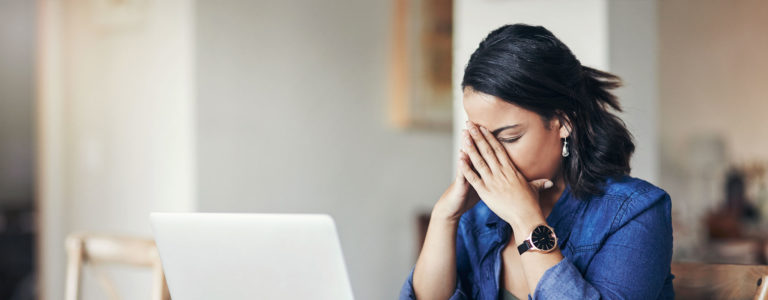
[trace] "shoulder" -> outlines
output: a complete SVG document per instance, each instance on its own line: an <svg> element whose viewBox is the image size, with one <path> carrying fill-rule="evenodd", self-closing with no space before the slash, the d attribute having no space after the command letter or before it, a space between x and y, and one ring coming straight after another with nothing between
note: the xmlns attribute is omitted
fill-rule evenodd
<svg viewBox="0 0 768 300"><path fill-rule="evenodd" d="M606 180L605 187L605 195L613 197L634 198L643 198L660 196L666 194L664 190L647 181L642 179L625 175L618 177L613 177Z"/></svg>
<svg viewBox="0 0 768 300"><path fill-rule="evenodd" d="M611 178L605 181L604 195L594 196L589 199L589 208L592 210L599 210L605 216L612 216L609 228L613 230L638 217L651 215L652 218L661 218L670 219L671 201L669 194L664 190L645 180L625 175L620 177Z"/></svg>

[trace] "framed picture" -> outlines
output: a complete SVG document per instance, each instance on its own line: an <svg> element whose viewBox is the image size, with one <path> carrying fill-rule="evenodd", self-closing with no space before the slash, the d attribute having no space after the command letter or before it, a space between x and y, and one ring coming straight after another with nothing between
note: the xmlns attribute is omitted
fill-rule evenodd
<svg viewBox="0 0 768 300"><path fill-rule="evenodd" d="M390 108L390 119L395 127L405 129L421 129L450 131L452 127L453 110L452 105L453 98L452 91L453 27L453 0L393 0L394 4L390 79L391 83Z"/></svg>

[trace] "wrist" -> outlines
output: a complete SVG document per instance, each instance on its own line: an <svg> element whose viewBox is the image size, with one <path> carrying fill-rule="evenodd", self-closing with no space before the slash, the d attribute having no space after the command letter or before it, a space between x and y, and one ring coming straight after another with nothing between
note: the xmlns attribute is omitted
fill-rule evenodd
<svg viewBox="0 0 768 300"><path fill-rule="evenodd" d="M515 218L509 223L512 229L515 234L514 235L517 245L521 244L529 237L531 233L537 226L542 224L546 224L546 220L539 214L537 215L530 215L525 217Z"/></svg>
<svg viewBox="0 0 768 300"><path fill-rule="evenodd" d="M454 225L458 224L461 214L454 210L449 209L443 205L442 206L439 200L433 207L430 218L432 220Z"/></svg>

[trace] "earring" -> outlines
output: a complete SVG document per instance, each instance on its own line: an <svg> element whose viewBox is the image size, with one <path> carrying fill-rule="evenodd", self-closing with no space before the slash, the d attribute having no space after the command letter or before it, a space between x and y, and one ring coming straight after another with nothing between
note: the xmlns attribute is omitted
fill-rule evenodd
<svg viewBox="0 0 768 300"><path fill-rule="evenodd" d="M568 145L567 138L563 138L564 142L562 152L562 156L564 157L568 157L570 154L568 149Z"/></svg>

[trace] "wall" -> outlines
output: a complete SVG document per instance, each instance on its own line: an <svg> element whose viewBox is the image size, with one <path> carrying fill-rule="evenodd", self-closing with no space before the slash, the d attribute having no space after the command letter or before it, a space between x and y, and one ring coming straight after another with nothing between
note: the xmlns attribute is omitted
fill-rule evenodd
<svg viewBox="0 0 768 300"><path fill-rule="evenodd" d="M103 6L106 2L82 0L42 0L38 2L40 14L39 83L38 88L40 161L39 174L40 194L42 281L44 299L62 299L64 278L64 236L71 231L89 231L151 236L147 214L152 211L186 211L195 209L193 106L193 36L192 31L193 3L187 0L129 1L114 9ZM126 299L144 298L149 292L149 273L142 275L122 271L115 280ZM86 299L106 297L93 290L86 290ZM95 280L87 286L96 287Z"/></svg>
<svg viewBox="0 0 768 300"><path fill-rule="evenodd" d="M17 0L2 0L0 4L0 209L10 206L16 207L32 205L33 179L33 116L34 66L35 20L34 16L35 10L33 1Z"/></svg>
<svg viewBox="0 0 768 300"><path fill-rule="evenodd" d="M710 132L723 136L727 144L731 145L729 158L740 161L765 158L768 145L768 132L755 127L756 124L766 124L764 111L768 110L768 103L765 96L768 92L768 87L764 84L768 78L768 60L764 59L764 54L768 52L768 35L754 31L768 27L768 4L764 1L749 1L729 2L708 0L704 1L682 1L660 2L659 36L661 45L660 52L662 112L661 124L665 129L662 135L665 144L669 144L673 152L684 152L687 138L705 132ZM696 5L695 13L690 13L690 7ZM691 118L680 118L685 115L697 117Z"/></svg>
<svg viewBox="0 0 768 300"><path fill-rule="evenodd" d="M631 162L632 170L631 175L647 180L664 188L668 185L660 179L659 102L658 80L659 76L658 63L657 0L609 0L608 5L608 49L609 71L621 77L624 85L615 91L624 111L620 115L635 139L636 149Z"/></svg>
<svg viewBox="0 0 768 300"><path fill-rule="evenodd" d="M449 184L453 173L451 166L451 137L449 133L398 132L387 124L387 82L390 17L390 2L345 0L321 1L225 1L197 1L197 148L199 210L205 211L258 212L307 212L330 213L336 220L355 295L359 299L394 299L415 260L415 215L419 209L429 209Z"/></svg>

